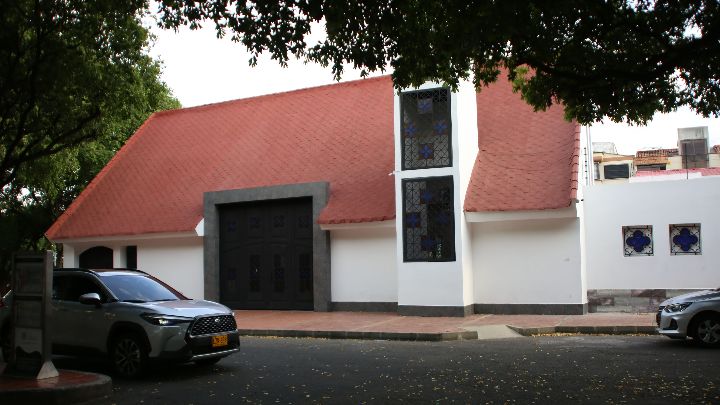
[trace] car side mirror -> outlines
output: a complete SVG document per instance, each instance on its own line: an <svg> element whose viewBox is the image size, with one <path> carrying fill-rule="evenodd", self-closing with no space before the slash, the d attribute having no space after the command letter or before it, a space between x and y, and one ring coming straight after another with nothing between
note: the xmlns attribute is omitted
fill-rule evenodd
<svg viewBox="0 0 720 405"><path fill-rule="evenodd" d="M101 299L98 293L87 293L82 295L79 298L79 302L86 305L93 305L97 307L101 307Z"/></svg>

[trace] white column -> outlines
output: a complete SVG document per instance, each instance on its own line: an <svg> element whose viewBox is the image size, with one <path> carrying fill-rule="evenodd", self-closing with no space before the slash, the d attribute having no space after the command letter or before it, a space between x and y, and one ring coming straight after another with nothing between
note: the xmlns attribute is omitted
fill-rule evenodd
<svg viewBox="0 0 720 405"><path fill-rule="evenodd" d="M396 226L397 243L398 301L399 306L462 307L473 304L473 290L472 259L469 241L470 232L463 215L463 204L478 148L476 95L472 83L467 82L462 84L457 92L451 93L451 121L452 165L448 167L410 170L402 170L402 148L400 96L396 95L394 104L395 156ZM453 186L455 233L455 261L445 262L404 262L403 196L402 181L407 179L433 177L453 176ZM406 89L410 91L439 88L441 84L427 83L418 89Z"/></svg>

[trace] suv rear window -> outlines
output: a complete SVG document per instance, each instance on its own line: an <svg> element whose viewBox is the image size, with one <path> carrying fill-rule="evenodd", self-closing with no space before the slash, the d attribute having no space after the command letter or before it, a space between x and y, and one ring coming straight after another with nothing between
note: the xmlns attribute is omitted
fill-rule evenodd
<svg viewBox="0 0 720 405"><path fill-rule="evenodd" d="M120 301L133 302L173 301L186 298L159 282L149 277L142 275L118 274L101 274L100 277L105 284Z"/></svg>

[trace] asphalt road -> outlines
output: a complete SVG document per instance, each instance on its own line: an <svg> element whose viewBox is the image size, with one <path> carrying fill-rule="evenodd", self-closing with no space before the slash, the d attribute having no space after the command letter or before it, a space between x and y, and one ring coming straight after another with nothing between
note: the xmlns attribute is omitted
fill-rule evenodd
<svg viewBox="0 0 720 405"><path fill-rule="evenodd" d="M545 336L498 340L442 342L406 342L275 338L242 338L242 352L225 359L211 367L180 365L158 367L146 378L136 381L113 379L114 395L102 404L232 404L253 403L271 404L312 403L335 404L394 403L551 404L577 403L602 404L687 404L691 403L720 404L720 350L703 349L686 342L679 342L656 336ZM68 359L57 359L56 366L102 372L107 371L102 364Z"/></svg>

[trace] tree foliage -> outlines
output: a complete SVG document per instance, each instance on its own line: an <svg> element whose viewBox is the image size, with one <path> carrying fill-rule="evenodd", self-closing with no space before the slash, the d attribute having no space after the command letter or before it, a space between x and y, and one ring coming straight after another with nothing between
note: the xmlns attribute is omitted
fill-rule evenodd
<svg viewBox="0 0 720 405"><path fill-rule="evenodd" d="M179 103L160 79L161 65L147 55L148 31L141 23L141 12L148 6L142 1L99 0L95 1L54 0L46 1L15 0L11 2L0 0L0 114L0 273L6 268L12 253L19 250L35 250L50 247L43 233L153 111L179 107Z"/></svg>
<svg viewBox="0 0 720 405"><path fill-rule="evenodd" d="M147 31L139 22L139 15L147 6L144 0L108 0L104 1L62 0L0 0L0 188L5 186L14 179L22 166L37 159L96 138L107 126L105 122L124 112L127 102L132 100L133 84L138 82L134 68L147 57L143 50L147 40Z"/></svg>
<svg viewBox="0 0 720 405"><path fill-rule="evenodd" d="M716 0L590 0L586 1L478 0L362 0L354 2L331 0L236 1L230 0L162 0L159 11L165 28L186 25L196 28L205 22L214 24L219 36L228 35L246 46L252 54L251 64L261 52L268 52L283 64L292 56L331 66L336 77L341 77L345 63L368 72L381 71L391 66L396 87L416 86L427 80L440 81L454 87L461 80L471 78L478 88L497 79L503 69L507 69L511 81L527 102L539 110L561 101L568 117L587 124L607 116L613 120L645 123L656 111L667 112L686 104L704 116L720 114L720 3ZM306 43L314 22L325 22L326 38L318 43Z"/></svg>

